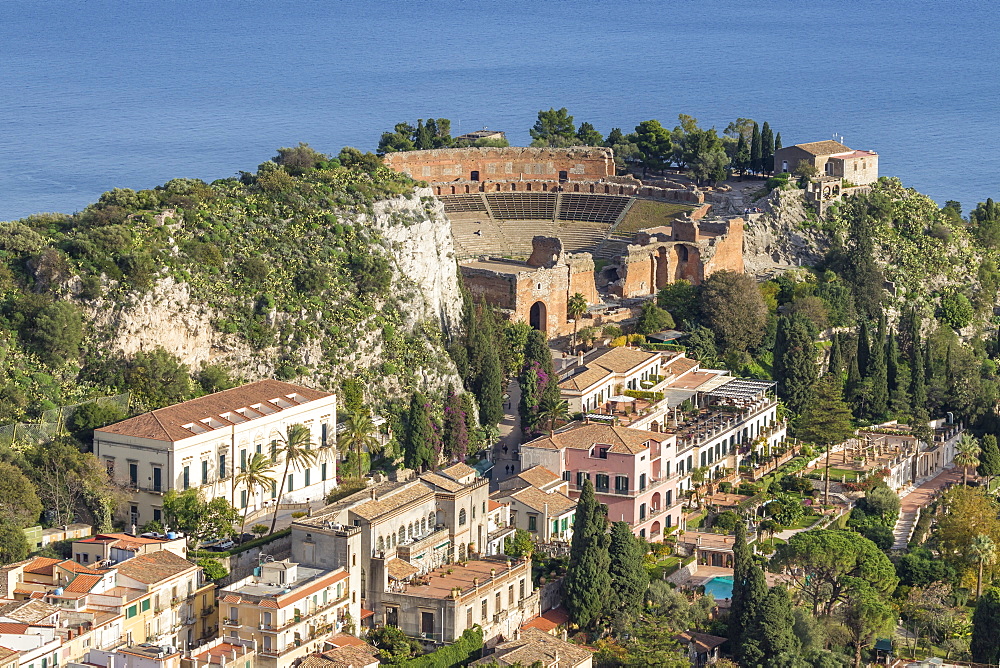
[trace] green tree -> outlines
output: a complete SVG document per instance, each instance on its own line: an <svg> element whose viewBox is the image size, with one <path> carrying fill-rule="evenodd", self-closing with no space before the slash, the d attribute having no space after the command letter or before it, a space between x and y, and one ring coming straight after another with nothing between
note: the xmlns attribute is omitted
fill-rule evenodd
<svg viewBox="0 0 1000 668"><path fill-rule="evenodd" d="M260 453L254 453L246 465L234 478L234 491L242 486L246 496L246 500L241 525L241 530L245 530L247 516L252 499L258 493L271 489L276 482L270 474L273 465L270 458Z"/></svg>
<svg viewBox="0 0 1000 668"><path fill-rule="evenodd" d="M746 607L746 582L754 562L746 541L746 524L741 521L735 526L733 549L733 584L731 597L729 631L730 646L736 647L741 644L745 630L742 624L745 618L744 612Z"/></svg>
<svg viewBox="0 0 1000 668"><path fill-rule="evenodd" d="M463 461L468 453L469 445L469 417L466 412L462 396L450 390L444 407L443 438L443 445L442 449L446 459Z"/></svg>
<svg viewBox="0 0 1000 668"><path fill-rule="evenodd" d="M982 584L984 567L987 563L991 564L996 560L997 554L997 545L989 535L983 534L979 534L973 539L970 549L970 555L978 564L976 595L978 599L982 593Z"/></svg>
<svg viewBox="0 0 1000 668"><path fill-rule="evenodd" d="M233 534L233 525L240 518L237 510L222 496L206 502L195 487L179 492L174 489L168 490L163 497L163 514L166 526L186 532L190 548L208 538L229 536Z"/></svg>
<svg viewBox="0 0 1000 668"><path fill-rule="evenodd" d="M425 470L433 467L435 463L434 431L428 398L418 391L411 396L404 447L404 463L407 468L418 470Z"/></svg>
<svg viewBox="0 0 1000 668"><path fill-rule="evenodd" d="M41 308L35 317L31 331L31 337L37 351L44 361L51 366L60 366L68 360L78 357L83 336L83 319L79 308L67 302L58 301Z"/></svg>
<svg viewBox="0 0 1000 668"><path fill-rule="evenodd" d="M337 439L338 446L342 452L350 453L351 460L350 467L356 479L361 480L366 471L366 463L370 465L370 457L380 450L381 445L378 439L376 428L367 410L359 409L348 410L344 423L344 429Z"/></svg>
<svg viewBox="0 0 1000 668"><path fill-rule="evenodd" d="M963 433L956 446L956 450L954 458L954 463L963 468L963 485L967 485L968 469L978 467L980 464L979 456L981 452L977 439L968 433Z"/></svg>
<svg viewBox="0 0 1000 668"><path fill-rule="evenodd" d="M977 470L978 474L987 479L987 486L993 477L1000 475L1000 449L998 446L997 437L993 434L987 434L983 437L982 444L982 451L979 458L980 464Z"/></svg>
<svg viewBox="0 0 1000 668"><path fill-rule="evenodd" d="M834 333L832 337L830 351L827 368L827 372L839 379L842 379L843 367L843 354L840 337L838 333Z"/></svg>
<svg viewBox="0 0 1000 668"><path fill-rule="evenodd" d="M35 486L27 476L17 466L0 460L0 522L10 523L18 527L24 527L36 524L43 509Z"/></svg>
<svg viewBox="0 0 1000 668"><path fill-rule="evenodd" d="M557 420L567 420L569 413L568 402L564 399L548 396L542 398L539 405L538 416L540 423L548 422L550 436L554 431Z"/></svg>
<svg viewBox="0 0 1000 668"><path fill-rule="evenodd" d="M780 131L775 136L774 144L774 148L775 152L782 148L782 141Z"/></svg>
<svg viewBox="0 0 1000 668"><path fill-rule="evenodd" d="M612 605L615 612L636 615L640 612L644 595L649 585L649 576L644 564L644 551L641 543L634 535L629 524L625 522L614 522L612 526L609 546Z"/></svg>
<svg viewBox="0 0 1000 668"><path fill-rule="evenodd" d="M878 635L892 632L897 616L892 606L883 599L884 592L880 591L861 578L855 577L844 578L846 585L846 594L842 610L842 620L850 635L850 639L854 649L854 668L860 668L862 664L862 654L865 649L873 644Z"/></svg>
<svg viewBox="0 0 1000 668"><path fill-rule="evenodd" d="M636 332L642 334L651 334L674 327L674 321L669 312L661 308L652 300L643 304L638 321L636 325Z"/></svg>
<svg viewBox="0 0 1000 668"><path fill-rule="evenodd" d="M833 445L841 443L853 433L850 410L842 398L842 390L839 380L830 374L826 374L816 384L812 400L808 404L800 417L796 427L796 435L800 439L826 448L824 504L828 503L829 493L829 474L830 452Z"/></svg>
<svg viewBox="0 0 1000 668"><path fill-rule="evenodd" d="M988 589L978 600L972 619L972 633L971 646L972 660L981 663L991 663L1000 660L1000 634L996 633L1000 626L1000 588L993 587Z"/></svg>
<svg viewBox="0 0 1000 668"><path fill-rule="evenodd" d="M757 285L751 276L724 270L713 273L703 284L701 290L701 311L715 335L717 341L727 353L732 351L741 352L758 345L762 339L768 311Z"/></svg>
<svg viewBox="0 0 1000 668"><path fill-rule="evenodd" d="M501 365L496 346L489 346L482 358L482 364L479 374L475 380L475 392L480 408L480 422L485 426L496 426L503 418L503 382Z"/></svg>
<svg viewBox="0 0 1000 668"><path fill-rule="evenodd" d="M565 107L558 110L551 108L547 111L539 110L536 122L529 132L532 139L531 145L542 147L568 147L577 143L576 130L572 116L568 115L568 111Z"/></svg>
<svg viewBox="0 0 1000 668"><path fill-rule="evenodd" d="M414 142L416 150L423 150L435 148L432 134L429 128L425 126L422 119L418 119L417 126L414 135Z"/></svg>
<svg viewBox="0 0 1000 668"><path fill-rule="evenodd" d="M676 322L684 323L695 320L699 314L699 295L698 288L686 280L682 279L665 285L657 294L657 305L671 314Z"/></svg>
<svg viewBox="0 0 1000 668"><path fill-rule="evenodd" d="M592 628L605 611L607 602L606 597L611 585L609 548L610 540L607 530L606 508L595 499L592 483L587 479L584 483L578 502L575 518L574 531L571 543L569 564L564 582L564 599L571 619L579 626L586 629Z"/></svg>
<svg viewBox="0 0 1000 668"><path fill-rule="evenodd" d="M9 521L0 521L0 566L24 560L29 555L30 547L28 540L23 531L18 525Z"/></svg>
<svg viewBox="0 0 1000 668"><path fill-rule="evenodd" d="M773 172L774 141L773 133L767 121L765 121L761 129L761 170L765 173L769 173Z"/></svg>
<svg viewBox="0 0 1000 668"><path fill-rule="evenodd" d="M742 132L738 137L732 160L732 167L743 174L749 169L750 163L750 149L745 137Z"/></svg>
<svg viewBox="0 0 1000 668"><path fill-rule="evenodd" d="M271 159L293 176L299 176L317 168L329 160L330 156L318 152L311 148L308 144L300 142L297 147L290 148L286 147L277 149L278 155Z"/></svg>
<svg viewBox="0 0 1000 668"><path fill-rule="evenodd" d="M818 368L816 362L817 357L813 337L809 327L801 316L782 316L778 319L773 370L773 377L777 383L777 392L793 412L800 413L804 410L811 396L817 377Z"/></svg>
<svg viewBox="0 0 1000 668"><path fill-rule="evenodd" d="M313 449L312 437L309 428L299 423L288 425L284 434L278 437L278 444L275 454L275 465L284 460L285 464L283 470L274 511L270 528L270 533L274 532L276 524L279 505L287 489L286 484L289 470L298 471L313 466L317 459L319 452Z"/></svg>
<svg viewBox="0 0 1000 668"><path fill-rule="evenodd" d="M670 161L671 143L671 134L657 119L640 122L635 129L635 144L638 149L644 175L650 169L657 171L662 171Z"/></svg>
<svg viewBox="0 0 1000 668"><path fill-rule="evenodd" d="M878 421L884 418L888 408L888 397L889 399L887 365L885 357L885 333L886 325L884 313L880 313L878 324L874 340L871 344L867 369L867 378L871 387L871 397L868 416L872 421Z"/></svg>
<svg viewBox="0 0 1000 668"><path fill-rule="evenodd" d="M763 147L761 134L758 124L754 122L752 131L750 147L750 169L755 173L759 173L762 168Z"/></svg>
<svg viewBox="0 0 1000 668"><path fill-rule="evenodd" d="M47 443L39 444L26 453L26 465L24 472L30 477L36 488L44 509L49 512L51 521L58 525L73 523L80 510L87 509L97 518L100 530L104 531L111 530L112 513L124 502L125 494L109 477L106 467L91 453L82 453L71 439L60 438Z"/></svg>
<svg viewBox="0 0 1000 668"><path fill-rule="evenodd" d="M534 545L531 539L531 534L526 530L517 528L513 536L505 538L504 552L508 556L515 559L524 558L530 558L534 550Z"/></svg>
<svg viewBox="0 0 1000 668"><path fill-rule="evenodd" d="M134 392L138 399L150 409L154 409L182 402L191 396L191 379L188 367L177 357L160 346L150 351L139 351L124 365L121 380L125 388Z"/></svg>
<svg viewBox="0 0 1000 668"><path fill-rule="evenodd" d="M218 559L208 558L200 558L196 562L202 569L205 576L208 580L215 581L221 580L227 576L229 572Z"/></svg>
<svg viewBox="0 0 1000 668"><path fill-rule="evenodd" d="M764 660L764 639L760 637L758 625L768 591L763 570L758 564L753 564L749 570L743 592L743 600L737 624L741 631L739 644L734 648L734 656L741 665L750 666L756 666Z"/></svg>
<svg viewBox="0 0 1000 668"><path fill-rule="evenodd" d="M568 317L574 321L573 338L573 342L572 347L574 351L576 350L579 319L586 313L588 306L586 297L581 293L577 292L570 297L567 304L567 311Z"/></svg>
<svg viewBox="0 0 1000 668"><path fill-rule="evenodd" d="M940 318L943 322L956 329L962 329L970 324L975 313L974 309L970 301L966 295L960 292L950 291L941 297Z"/></svg>
<svg viewBox="0 0 1000 668"><path fill-rule="evenodd" d="M885 554L871 541L851 531L816 529L792 535L786 544L779 545L774 560L775 567L795 568L791 582L812 605L814 615L821 612L827 616L831 615L836 605L847 598L853 578L863 578L881 595L887 595L894 590L898 582L894 567Z"/></svg>
<svg viewBox="0 0 1000 668"><path fill-rule="evenodd" d="M588 122L582 122L579 127L576 134L580 143L587 146L602 146L604 139L600 132L598 132L592 124Z"/></svg>
<svg viewBox="0 0 1000 668"><path fill-rule="evenodd" d="M727 178L727 170L730 160L726 153L722 142L714 129L706 130L698 130L687 135L684 142L683 160L688 169L687 174L700 185L711 183L719 183Z"/></svg>
<svg viewBox="0 0 1000 668"><path fill-rule="evenodd" d="M794 621L792 602L787 590L784 586L778 585L770 588L759 608L754 627L764 659L764 665L773 665L782 654L793 655L799 652L800 644L793 631Z"/></svg>

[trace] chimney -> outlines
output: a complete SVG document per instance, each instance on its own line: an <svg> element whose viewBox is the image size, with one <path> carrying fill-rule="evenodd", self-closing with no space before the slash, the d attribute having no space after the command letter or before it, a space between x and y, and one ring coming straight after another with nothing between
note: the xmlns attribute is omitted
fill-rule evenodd
<svg viewBox="0 0 1000 668"><path fill-rule="evenodd" d="M584 364L584 353L581 349L578 353L578 364L581 368Z"/></svg>

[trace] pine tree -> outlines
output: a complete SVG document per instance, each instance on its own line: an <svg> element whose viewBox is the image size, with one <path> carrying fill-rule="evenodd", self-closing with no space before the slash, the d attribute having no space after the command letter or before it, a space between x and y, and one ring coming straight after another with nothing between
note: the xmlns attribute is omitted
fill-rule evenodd
<svg viewBox="0 0 1000 668"><path fill-rule="evenodd" d="M407 468L421 470L434 467L435 462L435 443L436 439L428 399L419 391L412 394L408 418L407 431L404 446L404 463Z"/></svg>
<svg viewBox="0 0 1000 668"><path fill-rule="evenodd" d="M759 173L761 169L762 155L762 138L758 124L755 122L753 126L750 151L750 167L752 172Z"/></svg>
<svg viewBox="0 0 1000 668"><path fill-rule="evenodd" d="M792 316L780 316L778 324L778 332L776 336L776 349L778 338L782 341L780 357L776 356L774 362L774 368L778 394L793 412L800 413L804 408L811 394L813 384L817 377L816 352L808 324L802 317Z"/></svg>
<svg viewBox="0 0 1000 668"><path fill-rule="evenodd" d="M997 632L1000 627L1000 588L994 587L986 590L977 602L973 618L971 646L972 660L979 663L992 663L1000 660L1000 636Z"/></svg>
<svg viewBox="0 0 1000 668"><path fill-rule="evenodd" d="M843 356L839 334L833 333L828 364L827 368L827 372L842 380L843 366Z"/></svg>
<svg viewBox="0 0 1000 668"><path fill-rule="evenodd" d="M756 636L760 639L760 646L764 658L763 665L773 665L778 656L784 653L794 654L799 651L800 644L793 631L794 619L791 599L785 587L778 585L769 590L759 610L755 625Z"/></svg>
<svg viewBox="0 0 1000 668"><path fill-rule="evenodd" d="M830 450L832 446L841 443L853 433L850 410L843 399L841 384L831 375L827 374L817 382L813 398L799 419L796 431L798 438L807 442L826 447L826 466L824 504L828 504L829 488L829 472ZM856 374L856 366L852 361L852 369Z"/></svg>
<svg viewBox="0 0 1000 668"><path fill-rule="evenodd" d="M885 357L885 343L884 338L885 326L885 317L881 314L875 338L871 345L866 379L870 386L870 402L868 408L868 416L875 421L883 419L888 408L888 400L887 369Z"/></svg>
<svg viewBox="0 0 1000 668"><path fill-rule="evenodd" d="M607 531L606 507L596 501L592 484L589 479L584 482L577 506L568 567L564 582L564 600L572 621L582 628L592 628L604 613L607 603L607 593L611 586L609 546L611 541Z"/></svg>
<svg viewBox="0 0 1000 668"><path fill-rule="evenodd" d="M762 127L761 134L762 152L761 150L762 171L770 174L773 170L774 140L773 133L768 122L765 121Z"/></svg>
<svg viewBox="0 0 1000 668"><path fill-rule="evenodd" d="M742 518L735 526L733 552L733 584L730 605L729 625L728 636L732 648L740 645L744 631L742 626L746 586L746 581L753 564L751 553L746 542L746 527Z"/></svg>
<svg viewBox="0 0 1000 668"><path fill-rule="evenodd" d="M734 655L740 665L745 666L756 666L762 663L764 656L763 641L757 632L756 623L761 613L767 594L767 587L763 571L759 565L754 564L749 571L743 594L743 601L738 622L739 627L743 630L739 643L735 648Z"/></svg>
<svg viewBox="0 0 1000 668"><path fill-rule="evenodd" d="M649 576L644 564L644 551L640 542L634 535L628 522L614 522L611 529L609 553L610 558L611 594L615 611L635 615L641 611L645 593L649 585Z"/></svg>
<svg viewBox="0 0 1000 668"><path fill-rule="evenodd" d="M744 135L740 132L732 163L733 167L741 173L745 173L749 166L750 158L750 153L748 144Z"/></svg>

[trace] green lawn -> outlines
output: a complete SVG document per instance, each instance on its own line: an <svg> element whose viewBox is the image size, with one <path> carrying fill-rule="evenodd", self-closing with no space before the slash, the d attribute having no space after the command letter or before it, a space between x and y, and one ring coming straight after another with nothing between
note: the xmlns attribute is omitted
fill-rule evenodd
<svg viewBox="0 0 1000 668"><path fill-rule="evenodd" d="M674 220L682 217L684 213L692 210L696 207L688 205L646 200L637 200L630 209L625 218L615 232L621 234L628 235L643 229L665 225L670 225Z"/></svg>
<svg viewBox="0 0 1000 668"><path fill-rule="evenodd" d="M651 580L663 579L665 574L669 574L675 571L681 560L678 556L672 556L663 559L655 563L646 567Z"/></svg>

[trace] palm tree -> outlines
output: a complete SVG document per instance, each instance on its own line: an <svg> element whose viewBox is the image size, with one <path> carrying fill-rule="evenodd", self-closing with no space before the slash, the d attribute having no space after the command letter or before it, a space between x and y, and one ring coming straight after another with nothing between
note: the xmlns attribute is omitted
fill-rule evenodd
<svg viewBox="0 0 1000 668"><path fill-rule="evenodd" d="M954 458L955 463L963 468L963 485L967 485L968 469L977 467L980 463L978 457L981 451L976 438L965 432L958 442L956 448L956 454Z"/></svg>
<svg viewBox="0 0 1000 668"><path fill-rule="evenodd" d="M763 519L758 526L758 531L761 533L767 533L770 537L770 542L773 546L774 533L781 527L774 519Z"/></svg>
<svg viewBox="0 0 1000 668"><path fill-rule="evenodd" d="M701 507L700 500L700 487L705 481L708 470L708 467L698 467L690 470L690 477L693 484L696 506Z"/></svg>
<svg viewBox="0 0 1000 668"><path fill-rule="evenodd" d="M337 443L340 448L354 453L356 466L356 476L359 481L364 474L363 465L363 454L365 449L371 454L380 449L381 445L376 436L376 429L366 409L358 408L348 412L344 422L345 428L338 438Z"/></svg>
<svg viewBox="0 0 1000 668"><path fill-rule="evenodd" d="M309 467L315 463L319 451L311 450L312 444L310 429L301 424L296 423L287 427L285 436L278 438L283 443L275 452L275 464L283 458L285 462L281 483L269 533L274 533L280 501L284 493L289 468L296 470Z"/></svg>
<svg viewBox="0 0 1000 668"><path fill-rule="evenodd" d="M570 318L574 319L573 342L573 350L575 353L577 342L577 334L578 322L580 318L587 311L588 305L586 297L581 293L577 292L570 297L567 304L567 312Z"/></svg>
<svg viewBox="0 0 1000 668"><path fill-rule="evenodd" d="M997 546L990 536L983 534L979 534L973 540L970 546L970 554L978 561L977 594L977 599L981 596L982 590L982 581L984 566L987 563L991 563L996 559L997 553Z"/></svg>
<svg viewBox="0 0 1000 668"><path fill-rule="evenodd" d="M548 397L542 399L539 405L539 417L541 422L549 421L549 430L550 436L554 433L555 423L559 419L567 420L569 411L567 400Z"/></svg>
<svg viewBox="0 0 1000 668"><path fill-rule="evenodd" d="M259 453L255 453L242 470L235 478L235 483L237 487L241 485L245 487L247 496L247 502L244 507L243 519L241 525L241 532L245 530L246 519L250 504L250 500L257 491L262 491L271 487L275 482L269 474L273 464L269 458Z"/></svg>

